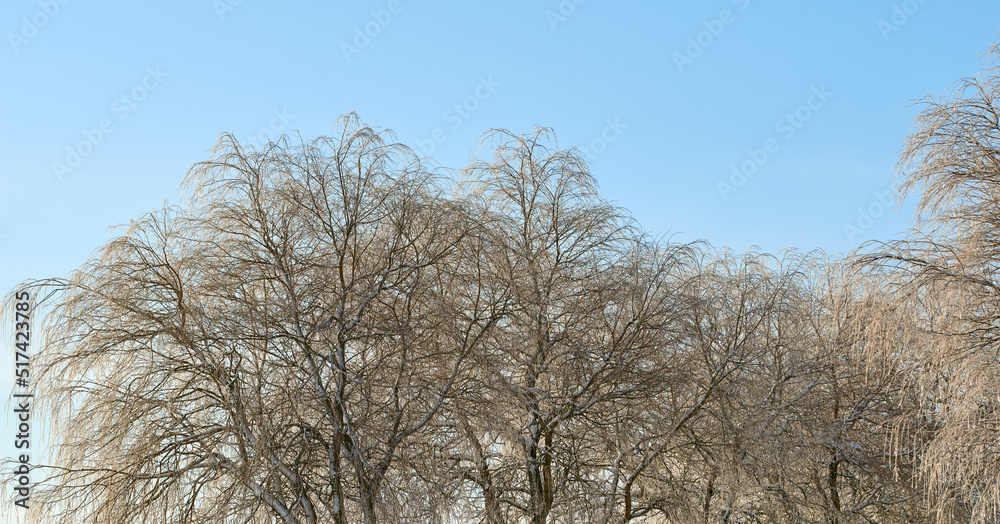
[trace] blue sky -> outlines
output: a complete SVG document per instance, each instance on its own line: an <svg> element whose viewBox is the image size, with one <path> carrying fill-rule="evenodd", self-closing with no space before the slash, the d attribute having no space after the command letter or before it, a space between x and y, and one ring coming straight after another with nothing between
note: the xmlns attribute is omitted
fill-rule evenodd
<svg viewBox="0 0 1000 524"><path fill-rule="evenodd" d="M845 253L867 240L898 237L907 228L908 208L885 210L897 153L924 96L941 94L956 79L977 73L1000 24L1000 4L985 1L947 2L940 0L805 2L738 0L650 2L565 0L447 3L428 0L370 0L347 2L231 0L133 3L39 0L2 5L0 69L0 288L8 290L24 279L65 275L110 237L109 227L177 199L177 188L189 165L205 159L220 133L228 130L244 141L259 141L281 131L313 137L331 132L334 120L353 109L369 124L394 130L400 140L453 169L467 165L478 135L493 127L528 133L536 124L554 128L561 146L582 148L605 195L630 211L647 230L687 241L702 239L742 251L755 244L769 253L791 247ZM12 439L0 434L0 456L13 452ZM10 373L0 372L0 389L10 388Z"/></svg>

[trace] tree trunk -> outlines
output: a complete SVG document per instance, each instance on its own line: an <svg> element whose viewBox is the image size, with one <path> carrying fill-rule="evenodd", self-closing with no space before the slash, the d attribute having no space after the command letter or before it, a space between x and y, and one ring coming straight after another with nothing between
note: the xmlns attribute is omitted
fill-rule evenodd
<svg viewBox="0 0 1000 524"><path fill-rule="evenodd" d="M834 512L830 520L831 524L838 524L841 506L838 488L837 486L839 461L837 458L837 452L834 451L830 461L827 481L830 494L831 504L833 508Z"/></svg>

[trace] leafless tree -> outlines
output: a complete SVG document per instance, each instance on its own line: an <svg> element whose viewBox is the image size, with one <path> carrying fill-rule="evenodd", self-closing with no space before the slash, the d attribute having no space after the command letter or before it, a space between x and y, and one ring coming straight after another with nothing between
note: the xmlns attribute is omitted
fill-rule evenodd
<svg viewBox="0 0 1000 524"><path fill-rule="evenodd" d="M522 135L499 129L486 134L472 163L457 178L439 175L392 136L347 115L331 138L281 140L253 149L223 134L209 159L194 166L184 181L182 205L148 213L130 223L69 278L26 283L37 298L35 391L54 446L28 515L34 522L161 523L479 522L489 524L586 522L818 523L996 522L1000 496L997 427L1000 228L999 80L994 69L962 82L948 101L929 100L901 160L903 194L921 193L914 236L850 258L815 253L741 253L651 236L602 196L579 151L560 148L547 128Z"/></svg>
<svg viewBox="0 0 1000 524"><path fill-rule="evenodd" d="M996 280L1000 259L1000 72L997 47L989 55L991 63L975 77L962 79L943 97L922 100L924 108L904 146L899 165L901 197L913 195L917 198L914 230L906 240L878 245L865 259L895 270L901 285L897 301L919 319L924 336L919 347L910 351L915 380L923 393L924 412L934 433L924 449L919 471L928 486L928 502L934 518L940 522L964 521L985 523L1000 520L1000 472L997 407L1000 388L1000 281Z"/></svg>
<svg viewBox="0 0 1000 524"><path fill-rule="evenodd" d="M387 517L427 522L435 509L399 503L406 495L396 475L409 456L407 449L470 373L470 354L499 317L490 299L466 283L469 252L459 247L468 229L462 210L442 197L437 182L408 150L350 116L343 118L339 135L293 146L285 140L258 150L244 148L226 134L209 160L194 167L187 180L189 205L148 215L134 222L69 280L50 314L38 388L55 428L59 452L46 489L36 494L37 520L48 522L372 522Z"/></svg>
<svg viewBox="0 0 1000 524"><path fill-rule="evenodd" d="M637 233L628 217L601 198L583 160L577 152L550 147L550 131L541 129L527 136L498 130L484 138L485 155L467 169L465 197L484 211L491 247L489 286L510 291L509 312L489 339L490 347L483 362L475 405L486 409L461 420L470 464L469 478L484 495L486 522L523 521L539 524L559 519L570 521L593 518L604 509L600 463L590 460L591 434L621 405L647 397L660 377L662 354L668 350L679 299L671 278L687 261L686 247L654 242Z"/></svg>

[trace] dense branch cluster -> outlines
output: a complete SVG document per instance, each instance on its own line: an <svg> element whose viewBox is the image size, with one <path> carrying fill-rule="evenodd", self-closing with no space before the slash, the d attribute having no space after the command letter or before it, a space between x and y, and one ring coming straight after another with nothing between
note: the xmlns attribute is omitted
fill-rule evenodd
<svg viewBox="0 0 1000 524"><path fill-rule="evenodd" d="M710 523L997 522L1000 497L1000 363L998 359L1000 235L1000 84L990 69L944 101L929 100L900 162L904 192L920 193L920 214L911 239L875 246L856 257L833 258L817 253L745 254L651 237L601 195L578 152L559 149L546 129L523 136L500 130L487 135L472 164L457 176L441 176L390 135L344 116L334 137L248 149L224 134L209 160L194 166L185 181L184 204L139 217L68 279L32 284L57 289L47 302L36 394L52 426L53 454L28 515L37 522L138 523L444 523L697 522Z"/></svg>

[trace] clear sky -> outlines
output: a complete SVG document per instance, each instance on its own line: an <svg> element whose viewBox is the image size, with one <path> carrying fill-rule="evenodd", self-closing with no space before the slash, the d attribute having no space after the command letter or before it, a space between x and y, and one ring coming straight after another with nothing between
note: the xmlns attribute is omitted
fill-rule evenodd
<svg viewBox="0 0 1000 524"><path fill-rule="evenodd" d="M954 80L977 73L1000 24L1000 3L984 1L900 0L809 2L742 0L683 1L517 0L461 3L426 0L368 0L349 2L230 0L135 2L35 0L2 3L0 19L0 160L0 290L8 290L24 279L65 275L110 237L108 228L177 198L177 188L189 165L204 159L222 131L256 143L277 132L299 132L308 138L330 133L335 118L353 110L371 125L395 130L400 141L452 168L465 167L478 135L493 127L528 133L535 124L554 128L561 146L582 148L605 195L630 211L647 230L687 241L702 239L742 251L755 244L769 253L790 247L846 253L866 240L898 237L908 224L907 208L882 210L892 183L896 154L924 95L940 95ZM14 452L10 428L0 434L0 457ZM12 363L7 373L0 365L0 390L11 388Z"/></svg>

